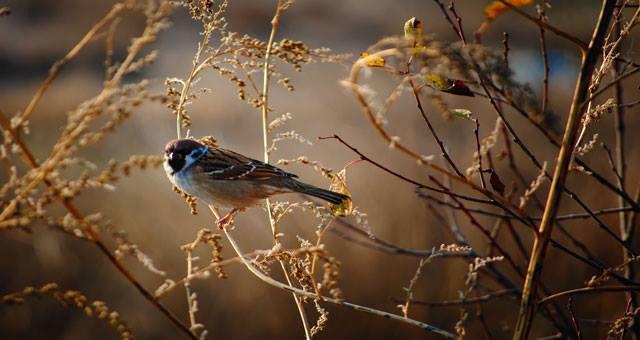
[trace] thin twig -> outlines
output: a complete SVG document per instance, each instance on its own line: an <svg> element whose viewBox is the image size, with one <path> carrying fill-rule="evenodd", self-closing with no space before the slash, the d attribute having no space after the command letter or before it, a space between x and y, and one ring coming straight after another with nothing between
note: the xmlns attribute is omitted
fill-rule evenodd
<svg viewBox="0 0 640 340"><path fill-rule="evenodd" d="M432 125L424 110L420 99L418 90L415 84L412 79L409 79L409 83L412 89L417 105L423 119L427 125L429 130L436 141L441 151L441 154L447 162L451 168L455 171L457 175L464 178L464 174L459 170L451 158L446 149L442 141L439 137Z"/></svg>
<svg viewBox="0 0 640 340"><path fill-rule="evenodd" d="M551 301L559 298L572 296L576 295L580 295L595 294L603 292L617 292L636 291L640 291L640 286L632 286L626 285L624 286L606 286L586 287L569 290L550 295L536 302L536 304L541 305L547 303Z"/></svg>
<svg viewBox="0 0 640 340"><path fill-rule="evenodd" d="M543 62L543 83L541 103L541 114L545 115L548 105L549 77L550 69L547 50L546 36L544 27L539 25L540 45L540 52L542 56ZM539 16L539 20L546 23L548 19L546 15L547 0L543 0L541 6L540 4L538 12Z"/></svg>
<svg viewBox="0 0 640 340"><path fill-rule="evenodd" d="M582 336L578 323L576 319L575 312L573 308L572 300L570 297L567 302L567 308L571 317L571 318L576 334L578 340L582 340Z"/></svg>
<svg viewBox="0 0 640 340"><path fill-rule="evenodd" d="M579 47L584 52L588 47L586 43L578 38L560 29L553 26L546 22L534 17L535 16L530 15L521 9L515 6L508 1L504 0L497 0L508 7L519 15L534 23L538 26L543 28L573 43Z"/></svg>
<svg viewBox="0 0 640 340"><path fill-rule="evenodd" d="M411 303L418 305L426 306L431 307L450 307L455 306L477 304L486 302L494 299L500 297L511 296L517 298L517 294L516 291L508 289L493 292L483 295L475 297L463 299L453 300L435 301L431 301L411 300ZM403 300L397 299L398 302Z"/></svg>

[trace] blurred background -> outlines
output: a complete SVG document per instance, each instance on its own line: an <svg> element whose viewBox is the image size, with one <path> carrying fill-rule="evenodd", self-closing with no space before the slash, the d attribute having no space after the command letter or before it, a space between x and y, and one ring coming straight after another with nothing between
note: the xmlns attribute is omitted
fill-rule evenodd
<svg viewBox="0 0 640 340"><path fill-rule="evenodd" d="M127 321L139 339L175 339L183 336L155 309L90 245L42 225L34 225L32 234L17 230L0 232L0 295L20 290L25 286L56 282L65 289L77 289L92 299L104 300ZM315 63L303 67L301 74L281 65L297 90L290 93L274 84L270 102L276 111L273 117L290 111L294 118L287 126L313 141L313 146L291 142L282 143L272 156L274 160L304 155L336 170L356 157L335 141L316 141L316 137L338 134L376 160L412 178L426 182L425 171L408 158L388 148L376 134L350 92L338 84L349 74L345 65ZM0 18L0 110L12 115L23 110L46 75L51 64L62 57L112 5L112 1L46 0L0 0L0 6L11 7L11 16ZM116 191L89 190L75 202L86 215L100 211L155 261L155 265L174 279L185 276L185 256L179 246L192 241L200 228L212 226L212 218L203 208L198 216L191 216L183 200L173 192L162 168L143 171L116 182ZM335 53L349 53L354 57L382 37L401 34L404 21L414 16L422 19L425 32L436 34L439 40L457 40L434 2L413 0L391 1L337 1L298 1L283 15L278 37L304 41L309 47L330 47ZM298 338L304 337L291 295L262 283L238 264L227 267L228 279L197 280L192 286L199 296L198 320L209 329L209 339ZM435 218L411 186L363 162L350 168L347 180L357 208L366 213L374 235L404 247L426 249L453 241L447 226ZM339 285L348 301L399 313L394 298L405 298L404 288L414 274L419 258L386 254L345 240L330 232L326 236L327 250L341 262ZM101 90L104 78L104 39L91 43L60 74L35 111L26 140L38 158L46 157L65 123L68 112ZM192 136L214 135L221 145L255 158L262 158L260 113L237 99L235 88L216 74L206 72L197 86L212 89L191 106ZM87 318L75 309L65 309L51 299L41 298L16 306L0 305L0 332L5 339L60 339L113 338L117 336L104 322ZM110 159L125 160L132 154L161 154L166 142L175 137L175 118L165 106L155 103L142 105L123 126L98 146L86 149L82 155L103 169ZM172 15L173 24L151 48L161 51L158 60L135 77L150 78L153 91L163 94L165 77L187 77L198 42L200 27L180 8ZM519 81L528 82L539 95L543 73L536 26L508 12L496 20L483 37L484 44L502 50L503 31L510 34L510 63ZM317 338L424 339L424 332L408 325L326 304L330 322ZM550 107L562 126L572 95L580 55L574 46L548 33L551 76ZM469 265L461 259L437 259L424 267L415 290L415 298L428 301L457 299ZM437 146L426 129L409 93L405 93L389 113L389 129L421 153L438 155ZM275 1L231 1L228 10L229 29L267 40ZM588 41L600 6L598 1L551 1L550 22ZM542 279L551 292L579 287L597 272L550 248ZM472 123L463 119L446 120L431 109L434 125L461 169L470 166L475 146ZM253 208L236 217L236 234L243 250L271 248L271 233L263 208ZM588 219L565 224L582 241L610 265L622 262L619 247ZM621 293L574 299L574 307L579 318L613 320L625 311L625 298ZM484 316L494 338L510 338L518 306L513 298L500 298L484 306ZM616 198L587 176L573 173L568 183L595 209L615 207ZM508 110L509 118L539 159L552 163L557 152L517 114ZM458 307L435 308L413 305L410 316L451 331L461 314ZM487 100L447 96L450 106L469 108L481 121L481 137L492 131L496 116ZM308 213L297 212L284 219L285 246L296 247L295 235L314 240L315 223ZM639 128L638 106L628 111L629 189L639 182L636 128ZM456 5L469 39L484 18L482 11L487 1L457 1ZM123 57L131 35L138 33L144 23L139 15L129 15L117 28L115 58ZM188 319L184 290L178 288L161 301L184 321ZM145 286L152 291L164 281L128 257L126 263ZM312 168L295 164L285 168L309 182L326 188L330 183ZM459 221L474 247L483 254L488 242L460 215ZM609 146L613 146L613 117L609 114L593 128ZM585 159L613 181L605 155L600 148ZM473 316L477 308L471 305L467 331L471 339L484 337L478 322ZM537 316L532 337L552 335L555 329L542 318ZM594 339L605 335L609 324L585 323L583 331ZM517 151L517 160L530 181L537 175L536 169ZM638 98L638 76L625 81L627 98ZM503 161L496 166L507 186L514 181ZM574 203L565 199L560 213L579 212ZM395 85L375 80L381 95ZM607 215L602 219L615 227L617 215ZM532 236L525 230L519 230L529 248ZM638 35L627 41L632 52ZM491 226L494 220L482 217L480 221ZM224 256L233 256L225 242ZM0 180L6 181L7 172L2 169ZM536 13L532 5L524 10Z"/></svg>

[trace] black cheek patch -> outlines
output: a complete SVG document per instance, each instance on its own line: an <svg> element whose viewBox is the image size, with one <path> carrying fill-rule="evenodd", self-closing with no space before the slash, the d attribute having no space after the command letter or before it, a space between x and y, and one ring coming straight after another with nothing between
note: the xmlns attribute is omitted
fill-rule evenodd
<svg viewBox="0 0 640 340"><path fill-rule="evenodd" d="M174 172L178 172L184 167L185 163L185 159L182 157L178 156L174 156L174 157L168 160L169 165L170 165Z"/></svg>

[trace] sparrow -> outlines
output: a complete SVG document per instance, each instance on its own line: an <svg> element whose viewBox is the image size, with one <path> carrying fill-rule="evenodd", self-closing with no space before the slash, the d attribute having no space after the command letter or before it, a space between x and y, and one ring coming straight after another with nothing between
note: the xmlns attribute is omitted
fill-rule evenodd
<svg viewBox="0 0 640 340"><path fill-rule="evenodd" d="M332 204L338 205L350 198L346 195L316 187L298 180L296 175L264 162L256 160L226 149L204 145L193 139L177 139L169 142L165 147L163 167L171 183L182 191L199 199L208 204L221 208L231 208L230 212L216 222L220 228L229 223L236 213L248 207L258 204L264 199L277 194L288 193L300 193L322 199Z"/></svg>

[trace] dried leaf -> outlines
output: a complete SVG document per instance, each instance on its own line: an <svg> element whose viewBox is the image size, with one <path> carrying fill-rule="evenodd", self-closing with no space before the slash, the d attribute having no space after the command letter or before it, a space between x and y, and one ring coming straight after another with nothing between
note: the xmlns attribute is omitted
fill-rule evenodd
<svg viewBox="0 0 640 340"><path fill-rule="evenodd" d="M404 25L404 35L406 39L412 43L413 47L419 47L424 46L424 42L423 35L422 25L421 21L413 17L406 21Z"/></svg>
<svg viewBox="0 0 640 340"><path fill-rule="evenodd" d="M331 185L330 186L330 190L336 192L349 196L351 196L346 184L346 169L342 169L342 170L333 176ZM352 214L353 208L352 199L348 199L337 205L331 205L331 209L334 215L341 216L348 216Z"/></svg>
<svg viewBox="0 0 640 340"><path fill-rule="evenodd" d="M385 59L380 57L381 58L376 58L372 60L367 62L366 65L370 67L384 67L385 65ZM363 59L371 55L371 53L367 52L362 52L360 55L360 59Z"/></svg>
<svg viewBox="0 0 640 340"><path fill-rule="evenodd" d="M447 78L436 74L428 74L424 76L427 85L435 89L443 92L457 95L473 97L474 95L470 88L466 85L463 81L454 79Z"/></svg>
<svg viewBox="0 0 640 340"><path fill-rule="evenodd" d="M484 12L487 19L492 20L496 18L496 17L510 9L507 5L499 1L495 1L491 3L491 4L484 8ZM533 3L533 0L505 0L510 4L517 7L528 5Z"/></svg>
<svg viewBox="0 0 640 340"><path fill-rule="evenodd" d="M504 196L505 186L503 183L499 178L496 172L495 171L491 171L490 179L490 183L492 187L494 190Z"/></svg>

